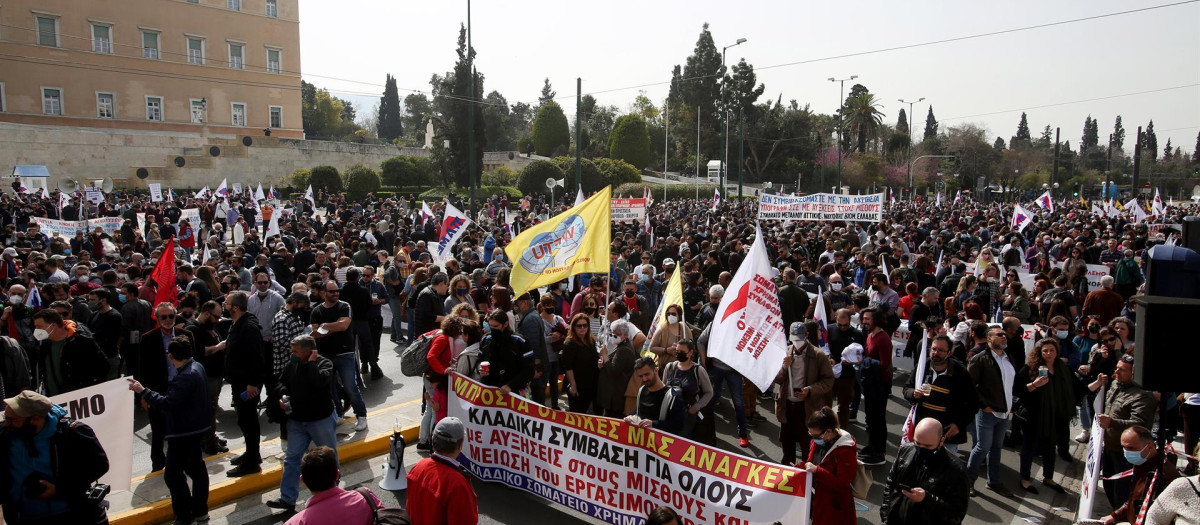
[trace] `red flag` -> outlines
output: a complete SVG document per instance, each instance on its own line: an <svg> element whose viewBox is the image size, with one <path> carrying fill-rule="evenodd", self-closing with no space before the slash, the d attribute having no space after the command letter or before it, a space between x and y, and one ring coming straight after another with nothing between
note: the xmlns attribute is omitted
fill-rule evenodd
<svg viewBox="0 0 1200 525"><path fill-rule="evenodd" d="M158 305L165 302L174 305L178 305L178 297L176 284L175 249L174 237L171 237L163 247L163 252L151 274L151 278L157 283L157 290L153 306L157 309Z"/></svg>

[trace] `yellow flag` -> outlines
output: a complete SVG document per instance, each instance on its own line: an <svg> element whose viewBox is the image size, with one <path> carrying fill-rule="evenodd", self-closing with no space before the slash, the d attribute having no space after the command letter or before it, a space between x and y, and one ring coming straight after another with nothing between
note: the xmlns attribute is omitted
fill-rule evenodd
<svg viewBox="0 0 1200 525"><path fill-rule="evenodd" d="M648 357L655 357L649 350L651 341L661 327L666 326L666 308L671 305L677 305L680 311L683 312L684 306L682 294L683 290L681 276L681 270L678 266L670 278L666 287L656 315L652 322L646 341L642 350L642 355ZM685 322L682 318L678 322Z"/></svg>
<svg viewBox="0 0 1200 525"><path fill-rule="evenodd" d="M533 289L582 273L610 273L611 217L611 187L606 187L585 201L546 221L526 229L509 243L505 250L506 255L513 265L509 284L517 297Z"/></svg>
<svg viewBox="0 0 1200 525"><path fill-rule="evenodd" d="M1084 196L1080 196L1080 203L1082 207L1086 208L1087 206L1087 204L1083 197Z"/></svg>

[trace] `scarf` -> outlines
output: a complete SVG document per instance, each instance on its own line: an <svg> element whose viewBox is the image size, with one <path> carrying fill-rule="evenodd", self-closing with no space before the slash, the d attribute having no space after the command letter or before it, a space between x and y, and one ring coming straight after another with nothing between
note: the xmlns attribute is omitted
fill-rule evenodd
<svg viewBox="0 0 1200 525"><path fill-rule="evenodd" d="M1049 375L1049 382L1039 397L1039 436L1053 443L1056 438L1056 422L1062 419L1070 418L1074 411L1074 396L1073 387L1067 363L1062 359L1058 359L1055 365L1055 373Z"/></svg>

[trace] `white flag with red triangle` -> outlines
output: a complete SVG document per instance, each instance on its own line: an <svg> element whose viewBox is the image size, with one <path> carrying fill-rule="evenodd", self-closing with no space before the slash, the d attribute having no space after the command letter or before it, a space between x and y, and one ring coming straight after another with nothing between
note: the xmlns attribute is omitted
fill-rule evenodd
<svg viewBox="0 0 1200 525"><path fill-rule="evenodd" d="M761 231L756 224L756 236L747 256L731 280L730 285L715 314L709 340L709 355L720 360L740 373L763 391L768 391L781 366L788 350L776 286L771 278L772 266Z"/></svg>
<svg viewBox="0 0 1200 525"><path fill-rule="evenodd" d="M714 188L714 195L712 204L711 209L715 212L721 200L721 193L719 188Z"/></svg>
<svg viewBox="0 0 1200 525"><path fill-rule="evenodd" d="M1042 207L1044 209L1052 213L1055 211L1055 204L1048 189L1046 192L1035 200L1035 203Z"/></svg>
<svg viewBox="0 0 1200 525"><path fill-rule="evenodd" d="M1028 210L1018 204L1014 204L1014 211L1010 227L1017 230L1019 233L1033 222L1033 214Z"/></svg>
<svg viewBox="0 0 1200 525"><path fill-rule="evenodd" d="M1152 213L1157 216L1165 215L1165 208L1158 189L1157 187L1155 190L1155 195L1153 203Z"/></svg>
<svg viewBox="0 0 1200 525"><path fill-rule="evenodd" d="M920 389L924 384L925 373L927 369L928 353L928 344L929 338L923 335L921 346L920 355L914 373L918 379L914 383L915 387ZM917 404L914 403L902 427L901 436L901 446L902 446L912 441L916 423L915 419L916 415Z"/></svg>

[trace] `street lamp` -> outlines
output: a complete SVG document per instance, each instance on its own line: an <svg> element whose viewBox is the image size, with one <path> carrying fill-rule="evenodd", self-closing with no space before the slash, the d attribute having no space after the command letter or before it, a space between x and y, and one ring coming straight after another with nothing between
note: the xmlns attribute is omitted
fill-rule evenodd
<svg viewBox="0 0 1200 525"><path fill-rule="evenodd" d="M727 169L728 149L728 133L729 123L727 107L722 107L723 111L724 127L722 164L719 173L719 186L724 192L724 182ZM747 38L738 38L735 43L722 48L722 71L725 71L726 55L727 49L740 45L746 42ZM721 79L721 91L724 92L725 83L724 74Z"/></svg>
<svg viewBox="0 0 1200 525"><path fill-rule="evenodd" d="M852 75L848 78L842 79L836 79L831 76L828 80L832 82L838 82L840 86L839 104L838 108L837 125L838 164L838 189L842 188L842 150L841 146L842 130L842 115L841 110L844 103L844 82L848 80L853 80L859 77L856 75Z"/></svg>
<svg viewBox="0 0 1200 525"><path fill-rule="evenodd" d="M910 198L915 191L915 187L911 170L912 165L911 156L912 134L913 105L925 100L924 96L915 101L906 101L902 99L897 100L902 104L907 104L911 107L908 113L909 124L908 128L909 142L907 149L907 156L909 160L907 169L910 188Z"/></svg>

